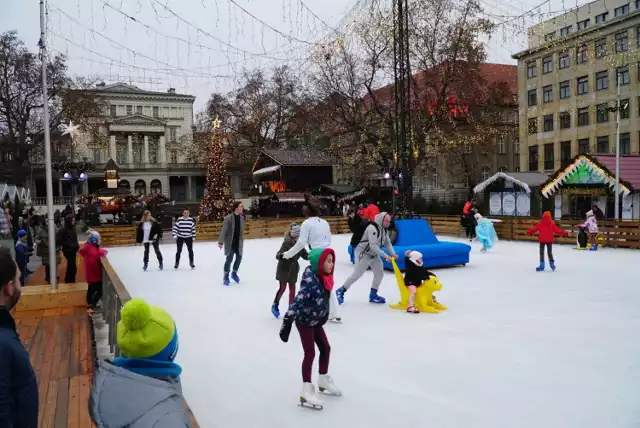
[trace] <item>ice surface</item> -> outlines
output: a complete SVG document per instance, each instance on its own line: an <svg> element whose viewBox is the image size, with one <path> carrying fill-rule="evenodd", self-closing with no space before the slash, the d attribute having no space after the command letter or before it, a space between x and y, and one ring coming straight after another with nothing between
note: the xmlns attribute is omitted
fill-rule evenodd
<svg viewBox="0 0 640 428"><path fill-rule="evenodd" d="M328 428L389 428L399 426L446 428L628 428L640 426L640 252L628 250L577 251L568 246L554 246L558 271L535 273L539 251L536 243L501 241L484 255L475 242L469 266L435 270L444 287L437 298L450 309L440 314L411 314L366 302L372 276L370 271L348 291L342 310L344 325L326 325L332 348L330 373L345 396L326 398L323 412L296 407L301 386L300 367L302 352L295 328L287 345L278 340L280 322L273 319L269 309L276 291L275 256L282 239L245 240L240 284L227 288L221 285L224 256L215 243L195 242L196 270L189 269L185 250L180 270L173 271L173 245L162 245L166 269L158 272L152 253L149 272L142 272L142 247L110 248L108 257L131 294L165 308L175 317L180 335L178 363L182 365L184 394L203 428ZM336 282L339 286L352 270L346 250L348 235L333 236L333 246L337 253ZM386 273L380 294L393 303L399 296L393 274ZM287 293L281 301L281 311L287 308Z"/></svg>

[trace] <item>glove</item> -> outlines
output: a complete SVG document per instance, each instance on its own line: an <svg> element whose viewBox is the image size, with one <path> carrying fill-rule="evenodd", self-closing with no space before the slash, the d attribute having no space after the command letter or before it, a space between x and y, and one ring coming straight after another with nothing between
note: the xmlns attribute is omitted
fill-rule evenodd
<svg viewBox="0 0 640 428"><path fill-rule="evenodd" d="M283 342L287 343L289 338L294 318L293 316L286 314L283 320L283 322L279 334L280 337Z"/></svg>
<svg viewBox="0 0 640 428"><path fill-rule="evenodd" d="M276 259L280 261L283 260L283 256L281 253L276 255Z"/></svg>

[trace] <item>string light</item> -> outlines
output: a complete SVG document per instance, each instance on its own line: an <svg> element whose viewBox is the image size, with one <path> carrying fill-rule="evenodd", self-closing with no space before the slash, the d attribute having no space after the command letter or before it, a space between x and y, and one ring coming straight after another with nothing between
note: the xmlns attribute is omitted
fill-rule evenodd
<svg viewBox="0 0 640 428"><path fill-rule="evenodd" d="M219 118L216 118L214 122L214 130L211 142L208 148L207 156L205 193L200 204L200 210L199 221L217 221L221 220L231 211L233 200L231 191L228 180L225 157L223 149L223 135L221 131Z"/></svg>

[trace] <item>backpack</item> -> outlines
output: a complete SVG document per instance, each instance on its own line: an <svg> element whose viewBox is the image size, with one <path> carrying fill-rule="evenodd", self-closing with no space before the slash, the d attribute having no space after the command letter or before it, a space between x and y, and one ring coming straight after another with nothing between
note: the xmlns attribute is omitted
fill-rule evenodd
<svg viewBox="0 0 640 428"><path fill-rule="evenodd" d="M365 231L369 225L374 225L379 235L380 233L380 228L378 224L369 220L364 220L359 224L358 224L351 238L350 245L354 248L363 240L363 236Z"/></svg>

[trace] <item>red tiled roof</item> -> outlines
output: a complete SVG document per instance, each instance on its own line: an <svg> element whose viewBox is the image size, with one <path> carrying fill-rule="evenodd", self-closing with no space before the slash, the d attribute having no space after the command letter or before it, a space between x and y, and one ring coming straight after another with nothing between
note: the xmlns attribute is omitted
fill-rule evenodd
<svg viewBox="0 0 640 428"><path fill-rule="evenodd" d="M622 155L620 158L620 179L627 182L632 186L634 191L640 191L640 155ZM595 154L591 156L603 166L607 168L613 176L615 174L615 170L616 159L614 154Z"/></svg>

